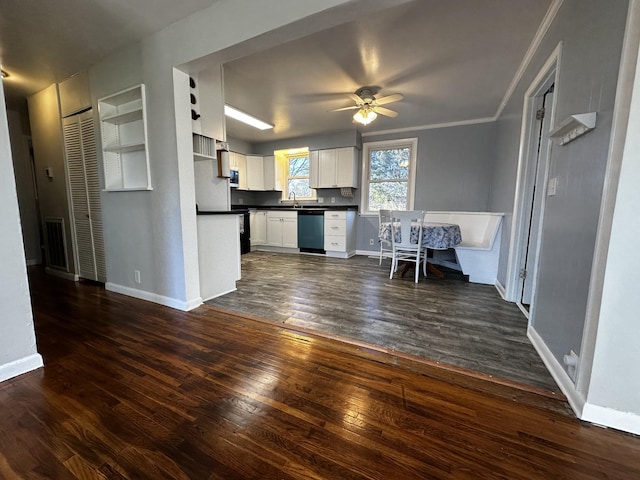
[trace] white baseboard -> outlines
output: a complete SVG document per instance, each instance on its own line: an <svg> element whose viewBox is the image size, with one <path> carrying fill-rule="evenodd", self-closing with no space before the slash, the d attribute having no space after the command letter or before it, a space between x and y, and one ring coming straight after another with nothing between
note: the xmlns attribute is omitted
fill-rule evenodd
<svg viewBox="0 0 640 480"><path fill-rule="evenodd" d="M27 259L26 262L27 266L32 266L41 264L41 261L37 259Z"/></svg>
<svg viewBox="0 0 640 480"><path fill-rule="evenodd" d="M0 366L0 382L4 381L39 368L43 366L43 360L40 354L37 353Z"/></svg>
<svg viewBox="0 0 640 480"><path fill-rule="evenodd" d="M227 291L222 292L207 298L203 299L203 302L199 303L201 304L204 302L211 300L230 293L238 290L236 289L238 288L234 288ZM196 305L196 307L198 306L200 305Z"/></svg>
<svg viewBox="0 0 640 480"><path fill-rule="evenodd" d="M640 415L634 413L615 410L607 407L586 403L584 406L582 414L582 420L638 435L640 435Z"/></svg>
<svg viewBox="0 0 640 480"><path fill-rule="evenodd" d="M54 276L73 281L79 281L79 275L48 267L45 268L45 273Z"/></svg>
<svg viewBox="0 0 640 480"><path fill-rule="evenodd" d="M501 284L499 280L496 280L495 285L496 288L503 300L507 301L506 295L506 291L505 287Z"/></svg>
<svg viewBox="0 0 640 480"><path fill-rule="evenodd" d="M184 301L150 292L145 291L108 282L104 285L106 290L159 304L183 311L188 311L200 306L203 302L200 297L188 301Z"/></svg>
<svg viewBox="0 0 640 480"><path fill-rule="evenodd" d="M569 404L578 418L582 418L582 413L586 400L584 396L581 392L577 391L574 384L562 366L533 327L529 326L527 331L527 335L548 370L562 392L567 398Z"/></svg>
<svg viewBox="0 0 640 480"><path fill-rule="evenodd" d="M379 250L372 251L364 250L356 250L355 254L358 255L368 256L373 257L379 258L380 252Z"/></svg>

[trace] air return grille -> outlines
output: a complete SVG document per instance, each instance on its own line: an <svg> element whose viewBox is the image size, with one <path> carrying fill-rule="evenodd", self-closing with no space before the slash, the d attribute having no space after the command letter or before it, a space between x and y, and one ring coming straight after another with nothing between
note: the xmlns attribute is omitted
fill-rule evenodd
<svg viewBox="0 0 640 480"><path fill-rule="evenodd" d="M45 233L47 261L47 267L68 271L68 267L64 223L64 218L48 217L45 220Z"/></svg>

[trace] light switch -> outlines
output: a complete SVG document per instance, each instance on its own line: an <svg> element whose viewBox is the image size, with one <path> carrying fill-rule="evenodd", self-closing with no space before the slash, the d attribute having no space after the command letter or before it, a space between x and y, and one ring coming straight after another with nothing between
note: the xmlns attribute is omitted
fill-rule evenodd
<svg viewBox="0 0 640 480"><path fill-rule="evenodd" d="M548 180L547 193L548 196L555 196L556 194L557 181L557 177L553 177Z"/></svg>

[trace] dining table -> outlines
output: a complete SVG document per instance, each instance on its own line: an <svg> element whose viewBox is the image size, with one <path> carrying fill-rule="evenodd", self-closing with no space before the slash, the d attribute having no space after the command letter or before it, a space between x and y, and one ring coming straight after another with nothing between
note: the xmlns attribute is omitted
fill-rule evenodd
<svg viewBox="0 0 640 480"><path fill-rule="evenodd" d="M444 250L455 247L462 242L462 238L460 226L455 224L436 222L422 222L422 238L421 245L429 249ZM392 226L391 222L384 222L379 225L379 237L391 242L391 236ZM418 239L420 228L419 224L416 223L411 225L411 243L418 243ZM395 242L401 242L401 232L399 227L399 223L393 223L393 230L394 238ZM427 270L442 279L445 275L428 261ZM402 277L410 267L410 264L405 264L405 268L401 273Z"/></svg>

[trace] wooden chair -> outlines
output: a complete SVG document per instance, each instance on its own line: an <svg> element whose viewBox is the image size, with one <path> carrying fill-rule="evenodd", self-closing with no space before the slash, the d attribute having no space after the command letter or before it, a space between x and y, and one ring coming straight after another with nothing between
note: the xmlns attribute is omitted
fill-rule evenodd
<svg viewBox="0 0 640 480"><path fill-rule="evenodd" d="M392 262L390 274L390 279L392 279L397 266L400 261L415 263L415 276L414 280L417 284L419 278L421 258L423 254L422 239L422 228L425 211L392 211L391 215L392 221L391 237L392 243ZM412 239L412 227L415 232ZM399 235L399 239L395 238Z"/></svg>
<svg viewBox="0 0 640 480"><path fill-rule="evenodd" d="M383 257L392 256L393 251L391 239L383 237L381 230L383 224L387 223L391 224L391 210L379 210L378 235L380 246L379 265L381 265Z"/></svg>

